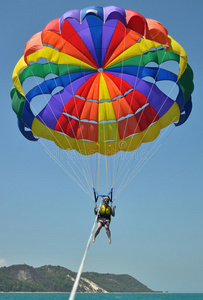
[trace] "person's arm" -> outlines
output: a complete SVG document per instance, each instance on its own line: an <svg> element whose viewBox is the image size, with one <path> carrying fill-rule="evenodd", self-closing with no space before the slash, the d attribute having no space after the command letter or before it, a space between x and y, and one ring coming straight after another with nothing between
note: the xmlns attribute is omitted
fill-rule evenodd
<svg viewBox="0 0 203 300"><path fill-rule="evenodd" d="M94 210L95 215L97 215L98 209L97 210L97 205L95 205Z"/></svg>
<svg viewBox="0 0 203 300"><path fill-rule="evenodd" d="M115 212L116 206L114 206L112 210L111 208L111 215L114 216L115 216Z"/></svg>

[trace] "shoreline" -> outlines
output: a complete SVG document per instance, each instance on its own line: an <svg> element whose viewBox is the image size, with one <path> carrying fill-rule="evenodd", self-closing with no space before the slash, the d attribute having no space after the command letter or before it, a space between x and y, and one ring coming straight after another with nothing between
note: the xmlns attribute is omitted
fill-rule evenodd
<svg viewBox="0 0 203 300"><path fill-rule="evenodd" d="M0 291L0 294L69 294L72 292L6 292ZM170 292L162 292L156 291L158 292L107 292L107 294L167 294ZM89 293L76 292L76 294L104 294L102 293ZM181 292L180 294L182 294Z"/></svg>
<svg viewBox="0 0 203 300"><path fill-rule="evenodd" d="M198 294L202 295L203 293L203 292L169 292L165 291L167 292L108 292L108 294ZM72 292L4 292L0 291L0 294L69 294ZM75 294L104 294L102 293L84 293L78 292Z"/></svg>

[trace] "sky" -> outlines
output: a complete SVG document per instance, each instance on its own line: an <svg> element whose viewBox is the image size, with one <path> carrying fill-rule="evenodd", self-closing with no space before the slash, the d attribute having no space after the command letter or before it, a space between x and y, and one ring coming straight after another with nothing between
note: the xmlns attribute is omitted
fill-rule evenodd
<svg viewBox="0 0 203 300"><path fill-rule="evenodd" d="M202 108L202 69L201 50L203 45L201 35L203 2L198 0L144 1L94 1L80 0L70 1L60 0L56 1L44 0L27 1L23 0L15 1L8 0L0 2L1 58L1 117L0 178L1 182L0 195L0 266L9 266L15 264L26 264L36 267L50 264L63 266L73 271L78 270L95 218L93 213L94 203L47 152L58 150L44 141L36 142L27 141L18 130L16 117L11 107L10 90L12 86L12 72L17 62L23 54L24 46L31 36L42 30L48 22L59 17L68 10L96 5L103 6L114 5L137 11L145 17L160 21L168 30L170 35L182 45L188 56L188 61L193 70L195 89L192 96L193 108L191 115L185 124L166 133L162 142L159 143L153 156L147 160L139 172L115 200L116 216L111 222L112 244L109 245L104 229L100 234L95 243L90 246L83 271L93 271L103 273L129 274L153 290L175 292L203 292L203 200L202 185L203 171ZM66 170L72 171L62 157Z"/></svg>

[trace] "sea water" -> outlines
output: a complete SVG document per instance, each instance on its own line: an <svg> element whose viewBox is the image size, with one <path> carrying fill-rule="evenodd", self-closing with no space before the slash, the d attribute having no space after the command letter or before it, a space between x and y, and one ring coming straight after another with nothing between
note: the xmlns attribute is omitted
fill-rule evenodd
<svg viewBox="0 0 203 300"><path fill-rule="evenodd" d="M81 293L75 295L75 300L203 300L203 294L185 294L161 293L157 294L155 293L151 294L149 293L145 294L133 293L121 293L95 294ZM0 293L0 300L68 300L70 295L69 293Z"/></svg>

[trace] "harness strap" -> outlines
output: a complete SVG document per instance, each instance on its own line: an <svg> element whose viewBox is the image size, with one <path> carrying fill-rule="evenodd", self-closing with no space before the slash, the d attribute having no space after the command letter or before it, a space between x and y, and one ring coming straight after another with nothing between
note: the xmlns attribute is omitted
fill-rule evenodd
<svg viewBox="0 0 203 300"><path fill-rule="evenodd" d="M93 189L95 202L96 204L99 197L105 198L103 197L108 197L111 203L112 203L113 197L113 189L112 187L110 191L107 195L103 195L97 194L99 193L95 190L94 186Z"/></svg>

